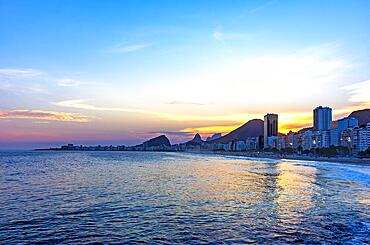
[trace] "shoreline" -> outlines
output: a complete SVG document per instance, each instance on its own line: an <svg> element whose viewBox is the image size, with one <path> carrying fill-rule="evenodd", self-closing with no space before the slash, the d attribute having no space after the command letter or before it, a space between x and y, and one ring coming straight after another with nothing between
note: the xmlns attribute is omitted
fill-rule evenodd
<svg viewBox="0 0 370 245"><path fill-rule="evenodd" d="M316 162L320 161L338 163L342 163L353 164L357 165L370 166L370 159L365 159L367 158L362 159L353 157L320 157L316 156L294 155L281 155L258 152L243 152L215 151L217 152L211 151L137 151L125 150L123 151L102 151L105 152L166 152L170 153L172 152L196 154L212 155L227 156L234 156L250 158L263 159L263 158L268 159L287 160L310 161L316 161ZM34 151L46 151L69 152L85 152L78 150L68 150L46 149L34 149ZM91 152L87 151L86 152Z"/></svg>
<svg viewBox="0 0 370 245"><path fill-rule="evenodd" d="M265 158L266 159L289 160L308 161L320 161L338 163L343 163L359 165L370 166L370 159L363 159L350 157L350 158L323 157L308 156L296 155L293 156L289 155L279 155L260 153L237 152L204 152L198 151L200 152L192 151L187 151L187 153L211 154L215 155L228 156L235 156L261 159Z"/></svg>

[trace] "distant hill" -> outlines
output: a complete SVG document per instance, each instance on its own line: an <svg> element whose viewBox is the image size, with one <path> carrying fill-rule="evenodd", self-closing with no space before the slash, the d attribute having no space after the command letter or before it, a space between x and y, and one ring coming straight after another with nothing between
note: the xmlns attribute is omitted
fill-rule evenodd
<svg viewBox="0 0 370 245"><path fill-rule="evenodd" d="M185 143L187 145L196 145L202 143L203 141L201 138L200 134L198 133L196 133L193 139Z"/></svg>
<svg viewBox="0 0 370 245"><path fill-rule="evenodd" d="M164 135L159 135L161 136L156 137L142 143L143 146L146 147L160 146L163 145L167 146L171 146L169 139Z"/></svg>
<svg viewBox="0 0 370 245"><path fill-rule="evenodd" d="M207 141L211 141L222 137L222 134L220 133L214 133L216 134L211 135L213 136L207 137L206 141L209 142Z"/></svg>
<svg viewBox="0 0 370 245"><path fill-rule="evenodd" d="M364 110L359 110L352 112L349 116L349 117L353 117L357 119L359 121L359 125L364 125L362 124L370 123L370 109L362 109Z"/></svg>
<svg viewBox="0 0 370 245"><path fill-rule="evenodd" d="M313 130L313 127L306 127L308 128L303 128L298 131L298 133L302 133L309 130Z"/></svg>
<svg viewBox="0 0 370 245"><path fill-rule="evenodd" d="M234 140L244 140L250 137L254 137L263 136L263 132L264 124L263 120L258 119L254 119L249 121L243 125L227 134L217 139L209 141L209 143L228 143Z"/></svg>

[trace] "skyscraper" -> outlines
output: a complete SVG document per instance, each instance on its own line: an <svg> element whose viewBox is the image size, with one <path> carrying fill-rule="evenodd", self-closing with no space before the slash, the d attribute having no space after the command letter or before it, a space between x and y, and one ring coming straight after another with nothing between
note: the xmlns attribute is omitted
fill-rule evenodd
<svg viewBox="0 0 370 245"><path fill-rule="evenodd" d="M313 129L316 130L322 131L323 130L328 130L331 128L332 114L332 109L328 107L324 107L320 106L318 107L316 107L313 111L313 119L314 117L313 125L314 123Z"/></svg>
<svg viewBox="0 0 370 245"><path fill-rule="evenodd" d="M268 148L269 147L268 140L269 137L276 136L278 135L278 115L276 114L268 114L264 116L264 148Z"/></svg>

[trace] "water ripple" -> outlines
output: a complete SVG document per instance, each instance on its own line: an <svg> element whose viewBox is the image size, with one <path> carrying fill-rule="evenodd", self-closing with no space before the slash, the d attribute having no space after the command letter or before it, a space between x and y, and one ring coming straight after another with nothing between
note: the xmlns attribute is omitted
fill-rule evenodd
<svg viewBox="0 0 370 245"><path fill-rule="evenodd" d="M163 244L184 243L201 244L224 243L228 244L253 243L340 243L362 244L370 242L370 167L334 163L275 160L174 153L100 152L0 152L0 244L25 243L54 243L77 244L106 243L158 243Z"/></svg>

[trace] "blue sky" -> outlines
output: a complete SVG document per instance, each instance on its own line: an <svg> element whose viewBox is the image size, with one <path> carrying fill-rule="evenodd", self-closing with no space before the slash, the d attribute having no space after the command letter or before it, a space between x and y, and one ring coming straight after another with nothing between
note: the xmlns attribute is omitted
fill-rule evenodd
<svg viewBox="0 0 370 245"><path fill-rule="evenodd" d="M12 127L14 132L1 139L3 147L12 138L14 145L45 141L47 145L51 142L110 142L135 143L151 136L149 132L170 131L179 136L173 140L182 140L195 132L209 134L216 130L226 131L245 121L271 111L282 114L282 132L296 121L301 127L306 125L313 107L319 104L331 106L337 111L337 118L354 109L367 107L370 99L365 91L369 91L370 67L370 1L75 1L0 1L0 111L0 126L6 128ZM68 115L73 119L66 119L55 115ZM58 133L48 135L51 130Z"/></svg>

